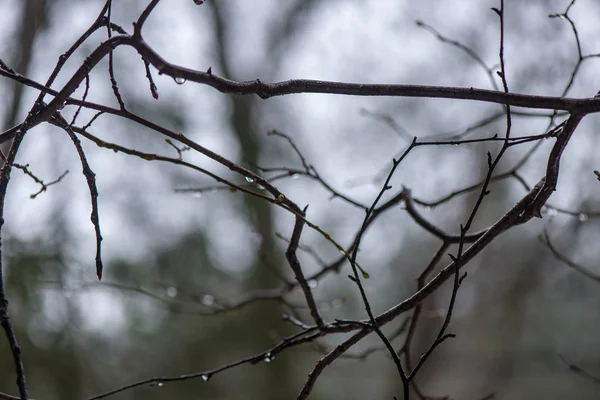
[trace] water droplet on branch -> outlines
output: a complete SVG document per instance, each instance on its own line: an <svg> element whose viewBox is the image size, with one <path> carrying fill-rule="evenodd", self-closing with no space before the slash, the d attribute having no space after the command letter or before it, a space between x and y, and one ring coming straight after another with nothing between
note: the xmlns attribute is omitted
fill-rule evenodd
<svg viewBox="0 0 600 400"><path fill-rule="evenodd" d="M211 306L214 304L215 300L214 296L210 295L211 294L207 294L203 296L202 300L202 304L206 306Z"/></svg>

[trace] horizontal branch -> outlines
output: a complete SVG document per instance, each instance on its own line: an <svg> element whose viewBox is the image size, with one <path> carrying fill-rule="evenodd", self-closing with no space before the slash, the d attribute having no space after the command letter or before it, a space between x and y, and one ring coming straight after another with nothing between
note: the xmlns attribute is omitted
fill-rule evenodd
<svg viewBox="0 0 600 400"><path fill-rule="evenodd" d="M205 84L223 93L243 95L255 94L264 99L290 94L313 93L364 96L381 96L454 99L477 101L537 109L562 110L572 113L583 114L600 112L600 98L586 98L582 99L507 93L491 90L473 88L394 84L369 84L300 79L271 83L261 82L260 79L238 82L215 75L210 68L206 71L195 70L169 63L156 52L141 38L128 35L118 35L104 42L97 47L50 104L35 120L34 125L49 118L71 95L94 66L110 52L120 45L128 45L136 49L143 59L153 65L159 72L177 79ZM4 76L13 75L7 71L1 71Z"/></svg>
<svg viewBox="0 0 600 400"><path fill-rule="evenodd" d="M492 90L469 88L394 84L369 84L301 79L272 83L265 83L258 79L250 81L239 82L227 79L214 74L210 67L206 72L189 69L169 63L165 60L142 40L129 36L121 36L122 43L133 46L143 58L157 68L160 74L165 74L177 79L205 84L214 88L221 92L241 95L256 94L264 99L283 95L305 93L313 93L364 96L380 96L454 99L480 101L528 108L560 110L579 113L590 113L600 111L600 98L580 99L507 93Z"/></svg>

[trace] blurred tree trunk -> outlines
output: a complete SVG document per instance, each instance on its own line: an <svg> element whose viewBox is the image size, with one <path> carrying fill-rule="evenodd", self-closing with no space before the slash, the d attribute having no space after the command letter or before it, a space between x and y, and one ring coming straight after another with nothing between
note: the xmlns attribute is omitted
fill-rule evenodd
<svg viewBox="0 0 600 400"><path fill-rule="evenodd" d="M285 261L281 254L275 251L277 247L274 242L273 219L271 204L249 196L245 196L245 213L249 215L254 229L261 239L260 246L253 265L255 273L252 279L247 283L267 287L274 287L281 283L265 265L265 261L271 266L277 267L282 266ZM243 154L243 159L251 165L260 165L260 139L255 129L256 107L256 98L251 96L232 96L232 113L229 121L231 130L235 138L239 141ZM260 385L262 393L256 393L257 398L278 400L284 398L291 398L295 395L294 386L290 382L292 370L287 357L281 357L277 362L277 368L266 368L261 370L261 379L265 382ZM279 331L282 326L282 319L279 310L279 306L272 303L250 308L247 318L251 321L260 321L262 326L254 334L254 343L260 343L261 348L267 348L274 344L268 332ZM229 27L227 23L231 20L221 2L210 2L214 7L215 29L215 35L217 39L217 49L220 66L223 76L235 80L240 78L233 75L232 63L237 61L228 57L226 37ZM264 260L261 256L269 258Z"/></svg>
<svg viewBox="0 0 600 400"><path fill-rule="evenodd" d="M22 4L21 19L18 25L18 29L13 40L13 52L12 56L8 61L8 65L19 73L27 76L31 65L35 41L39 33L46 29L48 25L48 20L49 8L46 0L24 0ZM8 106L8 111L3 126L3 130L12 127L21 121L18 115L25 86L9 79L9 88L12 92L12 97ZM10 143L6 143L1 146L4 153L10 147Z"/></svg>

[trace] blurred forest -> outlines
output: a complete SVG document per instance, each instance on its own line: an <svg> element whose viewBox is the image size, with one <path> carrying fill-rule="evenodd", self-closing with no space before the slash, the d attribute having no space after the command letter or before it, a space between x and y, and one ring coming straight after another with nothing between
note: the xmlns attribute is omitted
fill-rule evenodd
<svg viewBox="0 0 600 400"><path fill-rule="evenodd" d="M62 178L46 188L21 169L14 168L6 200L2 238L4 282L11 320L22 351L30 397L39 400L87 399L141 380L210 371L265 351L299 329L289 319L313 323L300 289L282 292L294 277L285 256L294 225L293 215L274 204L230 189L204 174L170 163L150 161L100 147L82 138L82 145L96 178L104 263L103 280L95 278L95 230L90 220L90 196L79 158L68 136L56 126L42 123L26 134L16 161L46 183ZM600 118L592 113L579 126L563 155L559 184L543 211L543 217L505 232L467 265L447 332L457 335L436 348L415 380L425 395L458 399L598 399L600 370L600 263L596 242L600 229L600 183L597 179ZM456 137L475 139L505 133L504 107L498 104L444 99L296 94L263 100L259 96L223 94L208 86L189 82L181 84L151 68L159 99L153 98L142 59L132 48L123 45L113 52L114 74L127 109L183 135L261 176L269 178L285 196L307 210L307 218L343 246L350 246L366 212L336 195L323 184L361 205L370 205L380 191L392 163L416 137L425 140ZM491 7L499 7L500 0L411 1L393 0L205 0L162 0L144 24L144 41L170 63L240 81L277 82L297 78L345 82L436 85L503 90L498 70L499 23ZM579 56L600 54L600 2L588 0L572 2L565 0L510 1L504 7L506 76L512 92L551 96L591 98L600 90L599 58ZM173 382L154 382L107 397L117 399L294 399L317 361L351 334L328 335L255 363L248 363L208 376ZM61 56L96 19L106 0L0 0L0 59L17 72L38 82L45 82ZM424 146L403 160L390 183L394 189L410 188L422 215L442 230L458 234L479 196L470 190L438 205L436 200L482 181L488 171L487 151L495 154L503 143L486 141L451 146ZM440 240L416 224L404 208L396 207L377 220L363 236L357 259L371 277L362 281L374 312L379 315L415 293L418 278L440 246ZM394 362L372 333L325 369L310 399L401 399L401 385ZM511 147L497 167L500 174L519 165L518 172L493 182L471 229L475 232L490 226L526 194L522 182L532 187L543 175L553 139ZM101 139L137 150L181 159L246 188L254 185L239 174L140 125L105 113L89 129ZM368 315L343 256L339 271L308 281L324 319L363 320ZM411 347L414 358L429 348L444 320L453 287L450 281L424 301ZM0 132L22 123L40 91L0 76ZM316 231L305 226L297 253L307 277L340 258L339 250ZM511 125L515 136L540 135L564 120L565 114L516 108ZM91 71L88 101L120 107L110 83L107 59ZM107 35L106 29L98 29L68 60L52 87L58 91ZM110 20L129 32L149 0L113 1ZM0 342L0 392L17 396L15 365L4 334ZM391 336L410 318L407 312L382 329ZM69 104L61 111L69 121L79 108ZM88 122L96 111L82 108L78 118ZM304 162L312 166L319 179L305 173ZM73 96L80 99L86 89L82 84ZM391 341L400 348L405 332ZM445 254L438 269L451 261Z"/></svg>

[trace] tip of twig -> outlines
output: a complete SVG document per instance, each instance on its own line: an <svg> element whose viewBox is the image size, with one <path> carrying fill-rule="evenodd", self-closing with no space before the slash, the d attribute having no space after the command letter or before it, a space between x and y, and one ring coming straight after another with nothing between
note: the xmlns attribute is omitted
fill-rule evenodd
<svg viewBox="0 0 600 400"><path fill-rule="evenodd" d="M159 96L158 89L156 85L152 83L150 86L151 93L153 98L156 100L158 100Z"/></svg>
<svg viewBox="0 0 600 400"><path fill-rule="evenodd" d="M102 278L103 272L103 266L101 262L97 262L96 267L96 271L98 279L99 280L103 279Z"/></svg>

